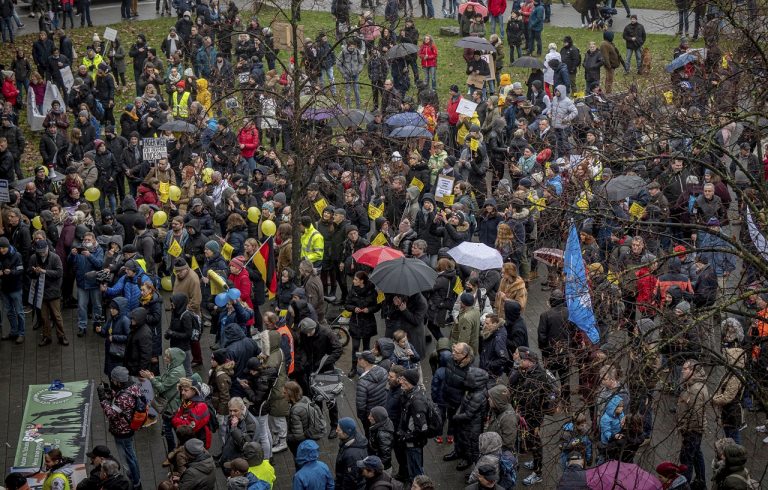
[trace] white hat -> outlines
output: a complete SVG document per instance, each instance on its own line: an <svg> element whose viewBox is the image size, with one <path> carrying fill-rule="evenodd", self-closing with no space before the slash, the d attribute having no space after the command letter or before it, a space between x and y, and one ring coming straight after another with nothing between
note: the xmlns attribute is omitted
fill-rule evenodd
<svg viewBox="0 0 768 490"><path fill-rule="evenodd" d="M99 35L96 33L94 33L92 40L94 42L101 42Z"/></svg>
<svg viewBox="0 0 768 490"><path fill-rule="evenodd" d="M396 152L393 152L391 157L393 161L394 160L402 160L402 156L399 151L394 151Z"/></svg>

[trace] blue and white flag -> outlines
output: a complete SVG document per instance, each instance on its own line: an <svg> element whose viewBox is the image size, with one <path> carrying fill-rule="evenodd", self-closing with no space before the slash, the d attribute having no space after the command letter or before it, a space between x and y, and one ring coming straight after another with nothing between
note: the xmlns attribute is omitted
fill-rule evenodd
<svg viewBox="0 0 768 490"><path fill-rule="evenodd" d="M587 335L592 344L597 344L600 340L599 332L596 326L596 322L592 306L586 274L580 246L579 235L576 228L572 223L564 253L565 291L565 297L568 310L568 319Z"/></svg>

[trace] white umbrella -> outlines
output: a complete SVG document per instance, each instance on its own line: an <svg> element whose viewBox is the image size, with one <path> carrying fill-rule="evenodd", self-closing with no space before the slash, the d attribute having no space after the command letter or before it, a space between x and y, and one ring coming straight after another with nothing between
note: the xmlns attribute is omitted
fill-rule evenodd
<svg viewBox="0 0 768 490"><path fill-rule="evenodd" d="M481 271L483 270L498 269L502 268L503 264L503 260L501 255L497 250L479 242L464 242L459 245L449 250L448 253L458 264L474 268Z"/></svg>

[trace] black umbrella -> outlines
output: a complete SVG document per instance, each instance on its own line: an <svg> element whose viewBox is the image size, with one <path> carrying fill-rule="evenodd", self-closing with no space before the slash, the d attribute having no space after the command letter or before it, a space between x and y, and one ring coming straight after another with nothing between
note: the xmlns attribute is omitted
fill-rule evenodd
<svg viewBox="0 0 768 490"><path fill-rule="evenodd" d="M372 281L380 291L386 294L395 294L409 296L433 288L437 277L437 272L419 259L409 258L402 258L383 262L377 265L370 277Z"/></svg>
<svg viewBox="0 0 768 490"><path fill-rule="evenodd" d="M185 121L181 120L172 120L174 121L169 121L160 126L158 130L165 131L179 132L190 133L195 133L198 129L195 125Z"/></svg>
<svg viewBox="0 0 768 490"><path fill-rule="evenodd" d="M394 46L387 51L385 55L386 59L390 60L407 56L418 52L418 46L414 44L408 43L399 43Z"/></svg>
<svg viewBox="0 0 768 490"><path fill-rule="evenodd" d="M465 37L455 43L455 47L466 48L482 51L489 52L495 52L496 50L494 46L487 40L481 37L473 36L468 36L470 37Z"/></svg>
<svg viewBox="0 0 768 490"><path fill-rule="evenodd" d="M332 127L340 127L342 128L355 127L372 122L374 118L373 113L356 109L343 113L334 116L327 124Z"/></svg>
<svg viewBox="0 0 768 490"><path fill-rule="evenodd" d="M529 56L522 56L514 61L511 65L511 67L524 68L535 69L539 69L543 70L545 67L543 63L535 57Z"/></svg>
<svg viewBox="0 0 768 490"><path fill-rule="evenodd" d="M629 197L633 197L646 188L647 182L642 178L635 175L620 175L609 180L605 186L604 190L607 198L610 201L620 201Z"/></svg>

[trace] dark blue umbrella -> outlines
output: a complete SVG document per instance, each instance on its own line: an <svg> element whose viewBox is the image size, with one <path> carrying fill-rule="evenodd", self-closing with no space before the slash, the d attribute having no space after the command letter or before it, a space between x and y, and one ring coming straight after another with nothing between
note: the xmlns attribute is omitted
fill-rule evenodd
<svg viewBox="0 0 768 490"><path fill-rule="evenodd" d="M423 127L411 126L405 126L396 128L390 133L389 137L394 138L423 138L432 139L433 136L432 133Z"/></svg>
<svg viewBox="0 0 768 490"><path fill-rule="evenodd" d="M425 118L420 114L416 112L405 112L392 115L384 122L389 126L395 128L406 126L419 126L421 127L426 126L427 122Z"/></svg>
<svg viewBox="0 0 768 490"><path fill-rule="evenodd" d="M679 56L670 62L666 67L666 72L671 73L681 68L689 63L695 62L700 59L697 52L696 54L690 53L684 53Z"/></svg>

